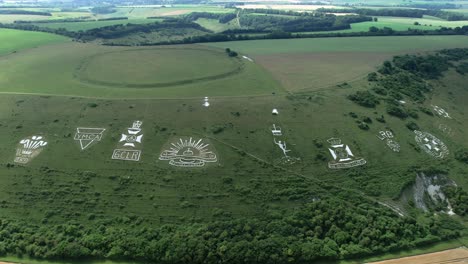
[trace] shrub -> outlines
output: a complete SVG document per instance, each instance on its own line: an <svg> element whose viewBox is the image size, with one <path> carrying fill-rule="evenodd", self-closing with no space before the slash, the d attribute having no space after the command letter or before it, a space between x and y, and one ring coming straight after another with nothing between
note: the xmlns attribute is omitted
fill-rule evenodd
<svg viewBox="0 0 468 264"><path fill-rule="evenodd" d="M355 93L348 96L348 100L349 99L358 104L365 107L369 107L372 108L379 104L379 99L374 95L368 91L359 91Z"/></svg>
<svg viewBox="0 0 468 264"><path fill-rule="evenodd" d="M461 162L468 164L468 149L460 149L455 152L455 158Z"/></svg>
<svg viewBox="0 0 468 264"><path fill-rule="evenodd" d="M372 81L370 82L376 81L378 80L378 76L377 73L373 72L371 73L369 73L367 77L368 81Z"/></svg>
<svg viewBox="0 0 468 264"><path fill-rule="evenodd" d="M386 122L384 117L382 114L381 116L376 118L377 121L381 123L385 123Z"/></svg>
<svg viewBox="0 0 468 264"><path fill-rule="evenodd" d="M414 122L411 121L411 122L406 123L406 127L412 131L417 130L419 130L420 129L418 125Z"/></svg>
<svg viewBox="0 0 468 264"><path fill-rule="evenodd" d="M392 104L388 105L386 110L388 114L398 117L403 119L408 117L408 113L402 108Z"/></svg>
<svg viewBox="0 0 468 264"><path fill-rule="evenodd" d="M369 128L368 124L364 123L365 122L360 122L358 125L359 128L363 130L369 130Z"/></svg>

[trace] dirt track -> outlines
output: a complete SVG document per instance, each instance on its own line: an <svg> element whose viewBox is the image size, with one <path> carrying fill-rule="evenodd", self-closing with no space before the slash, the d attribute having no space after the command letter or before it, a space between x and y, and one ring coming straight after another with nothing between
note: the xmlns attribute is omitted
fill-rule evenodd
<svg viewBox="0 0 468 264"><path fill-rule="evenodd" d="M371 264L401 264L405 263L418 264L441 264L464 263L468 263L468 249L464 247L460 248L432 253L415 256L376 262L368 263Z"/></svg>

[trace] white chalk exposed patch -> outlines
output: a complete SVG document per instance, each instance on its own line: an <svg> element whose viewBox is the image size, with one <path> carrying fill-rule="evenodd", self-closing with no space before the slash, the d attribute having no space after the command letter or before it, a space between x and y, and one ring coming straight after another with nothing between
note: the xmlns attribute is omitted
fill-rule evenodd
<svg viewBox="0 0 468 264"><path fill-rule="evenodd" d="M362 158L355 157L348 145L342 144L341 139L337 138L331 138L327 140L330 144L329 151L333 158L334 159L327 164L330 169L336 169L349 168L366 164L366 160Z"/></svg>
<svg viewBox="0 0 468 264"><path fill-rule="evenodd" d="M17 149L16 154L14 161L14 162L18 163L25 164L32 160L35 157L40 154L40 153L44 147L48 144L44 139L43 137L38 135L36 135L20 140L19 145Z"/></svg>
<svg viewBox="0 0 468 264"><path fill-rule="evenodd" d="M135 149L136 148L141 147L143 136L141 127L144 122L136 120L138 121L134 121L132 127L127 129L127 133L122 133L119 142L122 145L118 147L120 148L114 150L112 157L112 159L125 160L135 161L139 161L141 156L141 150Z"/></svg>
<svg viewBox="0 0 468 264"><path fill-rule="evenodd" d="M80 142L81 151L89 147L94 143L102 140L103 132L107 129L103 128L92 128L78 127L74 136L74 140Z"/></svg>
<svg viewBox="0 0 468 264"><path fill-rule="evenodd" d="M170 165L178 167L204 167L208 163L216 163L218 160L217 156L212 146L203 139L194 139L191 137L187 139L179 138L178 141L171 142L169 149L163 150L159 157L159 160L168 161Z"/></svg>
<svg viewBox="0 0 468 264"><path fill-rule="evenodd" d="M448 112L444 109L436 105L432 105L433 109L438 115L442 117L451 119L451 117Z"/></svg>
<svg viewBox="0 0 468 264"><path fill-rule="evenodd" d="M204 101L203 104L204 107L209 107L210 106L209 99L208 97L205 97L203 101Z"/></svg>
<svg viewBox="0 0 468 264"><path fill-rule="evenodd" d="M379 133L377 136L380 140L384 141L385 139L386 144L389 148L395 152L400 152L400 146L394 139L393 141L394 136L392 132L390 131L379 131Z"/></svg>
<svg viewBox="0 0 468 264"><path fill-rule="evenodd" d="M274 124L273 123L273 128L271 129L273 136L282 136L282 132L280 127L278 127Z"/></svg>
<svg viewBox="0 0 468 264"><path fill-rule="evenodd" d="M119 160L134 161L138 161L140 160L141 152L140 150L136 150L120 149L115 149L112 156L112 159Z"/></svg>
<svg viewBox="0 0 468 264"><path fill-rule="evenodd" d="M435 158L437 158L441 159L446 157L449 153L449 151L446 145L439 139L431 134L427 132L423 132L416 130L413 132L416 134L415 139L421 149L423 149L426 153Z"/></svg>
<svg viewBox="0 0 468 264"><path fill-rule="evenodd" d="M251 62L254 62L252 59L246 56L242 56L243 58Z"/></svg>
<svg viewBox="0 0 468 264"><path fill-rule="evenodd" d="M442 131L445 134L449 136L452 136L452 130L448 125L444 124L439 124L438 129Z"/></svg>

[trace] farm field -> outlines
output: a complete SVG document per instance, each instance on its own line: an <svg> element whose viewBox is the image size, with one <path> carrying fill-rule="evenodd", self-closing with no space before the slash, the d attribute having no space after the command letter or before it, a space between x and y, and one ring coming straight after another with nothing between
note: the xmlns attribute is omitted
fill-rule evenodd
<svg viewBox="0 0 468 264"><path fill-rule="evenodd" d="M239 29L239 27L236 19L234 19L228 23L224 24L223 23L219 23L218 20L212 19L200 18L195 21L195 22L205 28L214 32L220 32L231 29Z"/></svg>
<svg viewBox="0 0 468 264"><path fill-rule="evenodd" d="M2 40L0 43L0 55L2 55L13 52L35 47L46 44L50 44L64 42L69 42L68 38L52 34L45 33L39 32L32 32L22 31L7 29L0 29L0 36Z"/></svg>
<svg viewBox="0 0 468 264"><path fill-rule="evenodd" d="M126 20L119 20L97 21L71 22L44 23L35 23L34 25L41 27L54 28L54 29L63 28L70 31L78 31L83 30L83 31L95 28L121 24L126 24L130 23L134 24L138 24L153 23L161 20L155 19L128 19Z"/></svg>
<svg viewBox="0 0 468 264"><path fill-rule="evenodd" d="M458 248L456 249L448 250L439 252L426 254L417 256L407 257L399 259L395 259L369 263L372 264L389 264L412 263L416 264L437 263L463 263L468 257L468 248Z"/></svg>
<svg viewBox="0 0 468 264"><path fill-rule="evenodd" d="M185 97L216 96L231 96L269 94L282 91L278 83L262 67L243 59L228 57L224 50L208 48L204 46L184 46L154 47L154 52L165 51L164 59L153 61L149 60L147 48L112 47L93 44L71 43L64 43L51 46L42 46L37 49L20 52L12 56L0 58L0 83L3 88L0 92L29 93L40 94L114 98L151 98L160 97L164 98ZM107 82L113 77L118 79L118 75L103 68L99 68L99 64L117 62L126 65L120 72L126 76L135 72L139 76L145 76L146 79L130 80L118 84ZM178 74L178 65L185 65L187 74L189 69L194 69L196 62L205 63L205 67L212 65L210 69L218 68L215 74L210 74L199 67L197 71L201 75L195 75L193 80ZM111 52L129 51L133 50L131 59L124 61L120 60L118 56L105 56L91 61L90 66L86 63L90 57ZM155 66L165 64L172 67L168 76L158 75L154 68L145 68L150 65ZM151 82L155 80L156 76L163 77L170 82L166 85L154 84L154 89L134 89L139 86L148 87ZM195 64L187 60L185 64L172 59L182 53L188 47L196 50L186 54ZM93 73L86 70L88 66L99 71ZM24 71L28 72L29 78L25 78ZM45 62L49 67L39 67ZM235 71L232 65L238 65ZM208 57L212 61L204 61ZM100 74L103 69L104 76ZM110 53L116 55L120 53Z"/></svg>
<svg viewBox="0 0 468 264"><path fill-rule="evenodd" d="M117 12L111 14L101 15L99 16L103 18L112 17L118 17L141 18L164 16L175 16L187 14L193 12L203 12L220 13L233 12L233 9L229 9L218 6L202 5L204 6L196 5L171 5L167 7L154 6L156 7L149 7L145 6L139 7L120 7L116 8Z"/></svg>
<svg viewBox="0 0 468 264"><path fill-rule="evenodd" d="M273 9L282 10L303 11L312 11L321 8L347 8L345 7L330 5L290 5L274 4L268 5L270 4L245 4L247 5L242 5L236 6L237 8L248 9Z"/></svg>
<svg viewBox="0 0 468 264"><path fill-rule="evenodd" d="M435 30L444 27L452 28L456 27L460 27L468 25L468 20L464 21L447 21L439 19L429 18L412 18L390 17L378 17L378 22L364 22L351 24L351 29L332 31L328 32L367 32L369 28L373 26L379 28L389 27L397 31L405 31L409 28L413 29L426 30ZM413 25L416 21L421 25ZM324 33L322 32L316 32L319 33Z"/></svg>
<svg viewBox="0 0 468 264"><path fill-rule="evenodd" d="M419 37L379 37L357 38L335 38L280 40L265 40L229 42L225 43L210 43L204 45L222 48L229 47L253 58L272 73L288 91L296 91L305 89L312 90L318 90L347 81L361 78L371 71L384 60L394 55L405 53L414 53L452 47L468 47L467 37L417 36Z"/></svg>

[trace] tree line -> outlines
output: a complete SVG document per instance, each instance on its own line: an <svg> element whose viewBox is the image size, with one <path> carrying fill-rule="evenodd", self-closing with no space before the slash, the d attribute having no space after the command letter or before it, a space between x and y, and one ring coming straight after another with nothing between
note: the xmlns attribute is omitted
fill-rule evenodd
<svg viewBox="0 0 468 264"><path fill-rule="evenodd" d="M188 223L177 225L164 225L157 227L145 225L141 218L135 216L127 217L120 217L110 220L97 220L92 224L86 226L80 223L71 221L63 224L46 224L38 226L18 220L0 219L0 254L24 255L44 259L73 259L77 260L102 259L149 261L153 263L202 263L206 264L233 263L309 263L313 261L347 259L402 249L408 249L458 237L464 226L446 215L430 216L422 224L409 217L400 217L391 210L376 203L371 203L351 195L346 201L335 198L318 198L313 202L307 203L287 214L277 214L256 218L243 218L203 223Z"/></svg>
<svg viewBox="0 0 468 264"><path fill-rule="evenodd" d="M34 11L22 10L4 10L0 9L0 15L30 15L47 16L51 16L53 15L49 12Z"/></svg>
<svg viewBox="0 0 468 264"><path fill-rule="evenodd" d="M372 17L360 16L336 16L332 15L318 16L308 16L289 18L287 17L273 16L255 15L243 14L239 19L241 27L267 32L281 31L286 32L296 32L319 31L327 31L347 29L351 28L351 23L363 22L372 20Z"/></svg>
<svg viewBox="0 0 468 264"><path fill-rule="evenodd" d="M287 23L281 26L282 28L275 30L271 27L269 30L255 29L243 29L229 30L216 34L195 23L174 18L172 19L166 19L162 22L158 22L145 24L125 24L115 25L92 29L85 31L69 31L63 28L54 29L35 25L27 23L8 24L0 23L0 28L5 28L53 33L66 36L74 39L78 41L90 41L98 38L109 39L126 36L126 35L138 32L146 32L146 33L160 29L175 29L188 28L206 32L206 35L198 36L192 36L179 40L161 41L150 43L143 43L139 45L160 45L181 44L211 42L252 40L267 39L311 38L338 37L357 37L380 36L410 36L433 35L468 35L468 26L449 28L444 27L434 30L430 30L409 29L406 31L395 31L388 27L381 29L371 27L369 32L357 32L297 33L287 32L282 29L290 30ZM349 19L353 19L352 17L344 18L345 23L351 23ZM124 45L122 44L114 44L110 41L105 45ZM317 24L312 23L310 24L304 24L311 27ZM249 35L249 33L264 33L256 35ZM301 30L306 30L305 25Z"/></svg>
<svg viewBox="0 0 468 264"><path fill-rule="evenodd" d="M237 16L235 13L221 13L201 12L192 12L191 14L185 15L183 19L189 22L191 22L195 21L200 18L215 19L220 23L226 24Z"/></svg>

